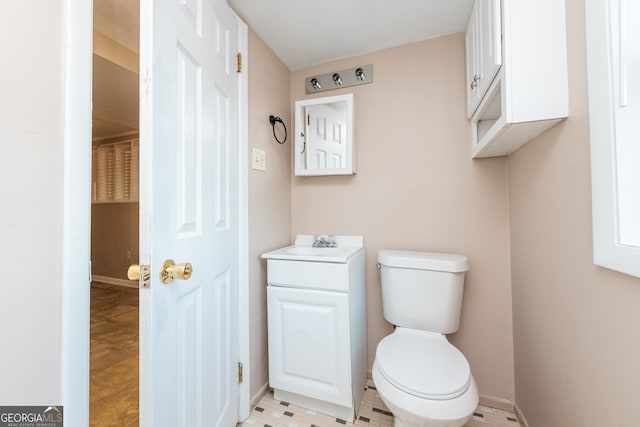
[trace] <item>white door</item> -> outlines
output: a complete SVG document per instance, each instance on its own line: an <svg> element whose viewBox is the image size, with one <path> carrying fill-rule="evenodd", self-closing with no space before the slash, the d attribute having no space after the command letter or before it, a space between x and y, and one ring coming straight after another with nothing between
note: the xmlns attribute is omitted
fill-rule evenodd
<svg viewBox="0 0 640 427"><path fill-rule="evenodd" d="M236 63L238 24L224 0L141 0L141 96L140 147L141 151L140 228L140 263L150 265L151 287L140 291L140 366L141 386L140 421L142 426L213 426L232 427L237 421L238 390L237 377L238 347L237 333L238 233L238 152L237 113L238 93ZM189 280L175 280L165 285L159 279L161 266L169 258L177 263L190 262L193 266L193 274Z"/></svg>
<svg viewBox="0 0 640 427"><path fill-rule="evenodd" d="M307 127L306 131L307 139L307 169L335 169L346 168L346 142L347 116L346 111L342 111L334 109L324 104L319 104L306 107L307 117Z"/></svg>

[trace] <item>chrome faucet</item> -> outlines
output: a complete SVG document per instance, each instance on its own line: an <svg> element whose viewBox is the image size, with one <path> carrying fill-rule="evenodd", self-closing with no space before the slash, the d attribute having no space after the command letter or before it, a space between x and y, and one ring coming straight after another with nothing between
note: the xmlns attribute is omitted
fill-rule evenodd
<svg viewBox="0 0 640 427"><path fill-rule="evenodd" d="M337 247L335 236L325 235L318 235L320 236L315 236L314 241L312 244L312 247L316 247L333 248Z"/></svg>

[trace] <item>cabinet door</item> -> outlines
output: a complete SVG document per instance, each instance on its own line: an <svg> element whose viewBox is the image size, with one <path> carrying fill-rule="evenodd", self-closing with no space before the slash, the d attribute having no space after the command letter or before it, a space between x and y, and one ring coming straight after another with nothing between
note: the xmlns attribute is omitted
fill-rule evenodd
<svg viewBox="0 0 640 427"><path fill-rule="evenodd" d="M501 30L501 15L500 0L476 0L473 6L465 36L466 67L467 115L469 119L473 115L500 68L502 63Z"/></svg>
<svg viewBox="0 0 640 427"><path fill-rule="evenodd" d="M480 51L479 55L480 73L480 79L478 83L478 94L480 98L484 97L486 92L500 68L502 63L501 32L501 15L500 0L479 0L475 3L479 6L478 10L480 23L478 32L479 36Z"/></svg>
<svg viewBox="0 0 640 427"><path fill-rule="evenodd" d="M480 72L479 53L480 48L479 27L479 3L477 0L473 6L469 21L465 35L466 71L467 115L469 119L472 116L479 104L481 99L478 88L478 84L480 77Z"/></svg>
<svg viewBox="0 0 640 427"><path fill-rule="evenodd" d="M351 389L348 302L348 294L343 293L268 286L268 320L270 385L274 388L345 406L351 406Z"/></svg>

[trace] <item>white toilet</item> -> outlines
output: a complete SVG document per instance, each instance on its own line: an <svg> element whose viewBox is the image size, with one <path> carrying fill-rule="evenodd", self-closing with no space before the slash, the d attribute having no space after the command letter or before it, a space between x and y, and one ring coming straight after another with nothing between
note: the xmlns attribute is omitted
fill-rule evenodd
<svg viewBox="0 0 640 427"><path fill-rule="evenodd" d="M378 265L381 271L382 299L385 319L396 326L395 331L381 340L377 347L372 372L373 379L379 396L393 414L395 427L462 427L472 416L478 404L479 394L468 363L463 354L448 341L445 335L458 330L462 302L464 275L468 268L468 259L463 255L389 250L379 250Z"/></svg>

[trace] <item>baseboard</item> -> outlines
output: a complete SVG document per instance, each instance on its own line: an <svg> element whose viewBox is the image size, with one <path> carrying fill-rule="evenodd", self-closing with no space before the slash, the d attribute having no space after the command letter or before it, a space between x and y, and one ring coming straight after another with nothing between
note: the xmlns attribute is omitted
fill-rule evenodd
<svg viewBox="0 0 640 427"><path fill-rule="evenodd" d="M257 405L260 400L265 396L269 389L269 384L267 383L269 382L265 383L251 399L251 405L250 410L253 410Z"/></svg>
<svg viewBox="0 0 640 427"><path fill-rule="evenodd" d="M523 414L519 407L513 402L507 399L494 397L493 396L481 395L479 400L479 404L485 406L514 413L520 423L521 427L529 427Z"/></svg>
<svg viewBox="0 0 640 427"><path fill-rule="evenodd" d="M518 406L517 407L517 403L514 407L514 412L520 423L521 427L529 427L529 426L522 412Z"/></svg>
<svg viewBox="0 0 640 427"><path fill-rule="evenodd" d="M480 395L479 404L485 406L501 410L510 412L514 413L515 404L511 401L507 399L501 398L485 395Z"/></svg>
<svg viewBox="0 0 640 427"><path fill-rule="evenodd" d="M92 275L92 281L121 286L137 288L139 284L135 281L131 281L123 279L97 275Z"/></svg>

